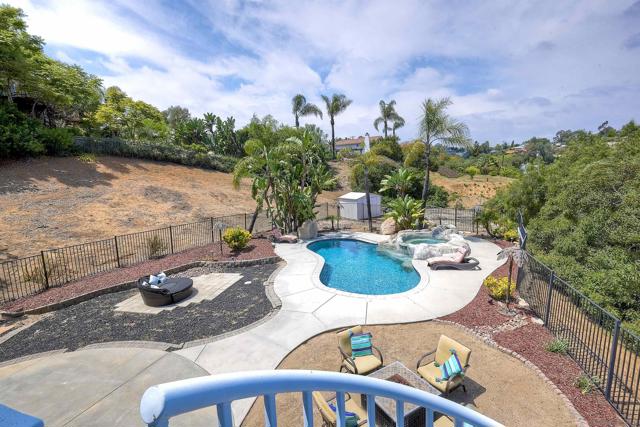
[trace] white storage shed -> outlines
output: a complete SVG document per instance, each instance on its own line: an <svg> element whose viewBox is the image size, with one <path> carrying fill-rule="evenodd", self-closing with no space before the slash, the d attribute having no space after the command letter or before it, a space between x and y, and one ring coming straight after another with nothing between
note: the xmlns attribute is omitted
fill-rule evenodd
<svg viewBox="0 0 640 427"><path fill-rule="evenodd" d="M362 192L350 192L338 198L338 203L340 210L340 216L347 219L360 220L368 219L368 214L366 197L366 193ZM381 204L382 200L381 196L370 192L371 214L373 218L380 217L382 214L382 208Z"/></svg>

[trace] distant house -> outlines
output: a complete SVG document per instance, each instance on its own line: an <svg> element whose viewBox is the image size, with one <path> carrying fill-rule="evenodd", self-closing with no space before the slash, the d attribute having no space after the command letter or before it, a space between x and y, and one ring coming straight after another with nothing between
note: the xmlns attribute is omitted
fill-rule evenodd
<svg viewBox="0 0 640 427"><path fill-rule="evenodd" d="M525 147L527 146L515 146L505 150L506 155L507 154L524 153L528 152L528 149Z"/></svg>
<svg viewBox="0 0 640 427"><path fill-rule="evenodd" d="M358 137L353 137L340 139L336 139L335 145L337 151L347 149L358 153L362 153L364 149L364 136L360 136ZM383 138L380 136L370 136L370 142L372 143Z"/></svg>

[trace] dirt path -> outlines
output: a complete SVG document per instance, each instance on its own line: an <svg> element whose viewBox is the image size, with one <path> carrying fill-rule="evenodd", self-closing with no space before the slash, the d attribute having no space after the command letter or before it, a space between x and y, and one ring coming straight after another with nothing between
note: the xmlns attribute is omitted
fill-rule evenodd
<svg viewBox="0 0 640 427"><path fill-rule="evenodd" d="M125 158L104 156L93 163L83 162L74 157L60 158L42 158L0 163L0 260L35 254L40 250L90 241L167 225L196 221L207 217L254 211L255 204L250 195L249 183L245 182L238 192L233 188L231 174L172 164ZM319 201L336 198L334 193L327 193L320 196Z"/></svg>

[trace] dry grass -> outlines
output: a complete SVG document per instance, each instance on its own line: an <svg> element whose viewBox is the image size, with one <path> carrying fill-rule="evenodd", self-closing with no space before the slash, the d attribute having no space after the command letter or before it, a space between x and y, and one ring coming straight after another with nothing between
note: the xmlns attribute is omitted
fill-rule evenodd
<svg viewBox="0 0 640 427"><path fill-rule="evenodd" d="M476 175L472 180L467 174L457 178L448 178L441 175L436 172L432 172L430 176L433 183L442 187L450 193L458 193L461 197L460 201L466 209L482 204L487 200L493 197L498 189L503 188L510 184L514 179L500 176L480 175Z"/></svg>
<svg viewBox="0 0 640 427"><path fill-rule="evenodd" d="M456 401L473 403L479 411L509 426L531 426L534 419L536 426L574 426L575 422L563 402L547 384L522 363L516 359L488 346L454 326L435 322L424 322L402 325L372 326L365 328L373 333L375 344L381 348L386 364L398 360L413 369L418 358L424 353L434 348L440 335L445 334L467 345L472 349L471 366L465 381L468 391L466 395L460 388L449 397ZM340 363L335 332L327 332L311 339L294 350L280 365L280 369L312 369L337 371ZM286 394L277 397L279 424L285 426L302 425L300 395ZM263 425L262 401L258 399L242 426L254 426ZM319 416L315 410L316 425L321 425Z"/></svg>
<svg viewBox="0 0 640 427"><path fill-rule="evenodd" d="M157 228L162 226L196 221L207 217L254 211L255 204L250 195L250 187L246 181L238 192L233 188L231 174L172 164L100 155L91 163L74 158L42 158L2 163L0 169L0 260L35 254L40 250L112 237L116 235ZM322 194L319 201L334 200L339 192Z"/></svg>

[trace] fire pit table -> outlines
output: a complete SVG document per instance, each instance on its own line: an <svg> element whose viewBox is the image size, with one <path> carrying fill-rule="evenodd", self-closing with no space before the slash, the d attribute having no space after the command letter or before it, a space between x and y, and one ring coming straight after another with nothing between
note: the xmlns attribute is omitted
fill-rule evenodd
<svg viewBox="0 0 640 427"><path fill-rule="evenodd" d="M440 396L441 392L436 389L414 372L400 362L396 361L368 375L370 377L387 380L415 388ZM395 420L396 412L396 401L390 398L375 396L376 416L376 424L382 426L396 426ZM424 426L426 415L424 408L410 403L405 403L405 411L404 426L397 426L402 427ZM366 395L361 395L361 400L362 406L366 409L367 402Z"/></svg>
<svg viewBox="0 0 640 427"><path fill-rule="evenodd" d="M178 303L191 295L193 288L193 281L189 278L167 278L164 283L158 285L156 289L148 284L148 275L139 279L137 283L137 287L145 304L149 306L155 307Z"/></svg>

